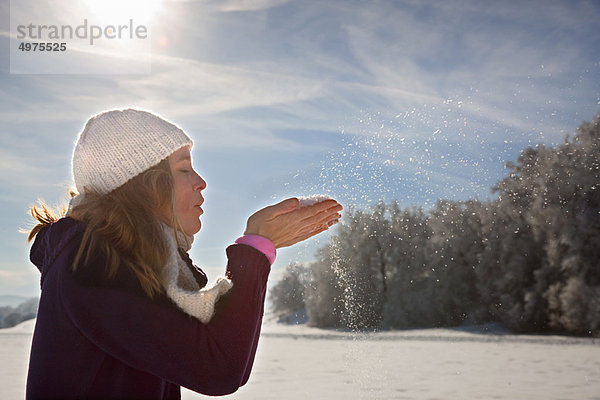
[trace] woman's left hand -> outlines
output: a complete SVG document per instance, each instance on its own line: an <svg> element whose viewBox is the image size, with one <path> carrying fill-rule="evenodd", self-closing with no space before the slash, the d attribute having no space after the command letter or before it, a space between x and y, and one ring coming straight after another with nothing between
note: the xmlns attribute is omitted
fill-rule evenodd
<svg viewBox="0 0 600 400"><path fill-rule="evenodd" d="M270 240L277 248L286 247L307 239L326 230L337 222L342 217L339 213L343 208L338 202L332 199L323 201L310 206L300 208L298 199L291 198L274 205L263 208L252 215L248 220L244 234L260 235Z"/></svg>

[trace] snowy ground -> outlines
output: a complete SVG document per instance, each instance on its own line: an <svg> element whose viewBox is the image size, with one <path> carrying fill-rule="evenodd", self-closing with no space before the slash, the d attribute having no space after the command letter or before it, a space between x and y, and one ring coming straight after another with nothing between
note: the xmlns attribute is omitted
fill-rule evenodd
<svg viewBox="0 0 600 400"><path fill-rule="evenodd" d="M368 334L355 334L326 331L300 326L287 326L271 323L265 323L253 374L248 385L234 394L223 399L391 399L431 400L436 399L565 399L600 399L600 340L549 336L513 336L495 331L482 333L481 329L462 330L438 329ZM0 331L0 399L22 399L33 320L19 326ZM183 399L202 399L206 397L184 390Z"/></svg>

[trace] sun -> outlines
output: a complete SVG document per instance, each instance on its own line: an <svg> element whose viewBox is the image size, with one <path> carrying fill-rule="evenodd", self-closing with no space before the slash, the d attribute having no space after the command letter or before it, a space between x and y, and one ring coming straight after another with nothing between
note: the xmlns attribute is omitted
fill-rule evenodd
<svg viewBox="0 0 600 400"><path fill-rule="evenodd" d="M162 7L162 0L81 0L86 11L90 13L90 18L99 23L108 24L116 24L130 19L139 24L148 24L153 20Z"/></svg>

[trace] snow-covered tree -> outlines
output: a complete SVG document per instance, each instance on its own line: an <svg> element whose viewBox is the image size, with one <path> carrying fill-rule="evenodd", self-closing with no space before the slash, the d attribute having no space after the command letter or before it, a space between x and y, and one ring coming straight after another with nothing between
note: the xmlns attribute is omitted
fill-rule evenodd
<svg viewBox="0 0 600 400"><path fill-rule="evenodd" d="M481 220L481 214L485 212L485 206L476 201L457 202L451 201L438 201L436 206L430 213L427 221L431 234L427 244L428 263L431 273L434 297L436 301L438 325L456 325L468 320L474 323L479 315L480 301L477 286L477 277L476 272L483 247Z"/></svg>
<svg viewBox="0 0 600 400"><path fill-rule="evenodd" d="M600 113L592 123L583 123L577 130L572 140L568 136L564 143L554 149L541 145L525 149L515 164L508 164L511 173L494 188L499 193L496 220L491 231L499 239L489 243L485 259L489 268L494 260L498 261L495 285L500 293L499 300L500 316L511 329L533 331L555 330L583 334L598 334L600 313L588 313L594 309L595 299L575 294L576 289L591 295L597 293L600 286L600 198L599 190L600 174ZM514 228L514 236L509 234ZM584 315L584 320L577 318Z"/></svg>
<svg viewBox="0 0 600 400"><path fill-rule="evenodd" d="M338 250L339 248L337 239L334 236L327 245L317 251L317 260L310 265L310 281L305 292L305 302L309 325L324 328L339 328L344 326L344 314L345 310L344 301L344 290L339 278L341 258Z"/></svg>
<svg viewBox="0 0 600 400"><path fill-rule="evenodd" d="M383 326L387 328L404 328L424 326L429 326L435 318L434 313L435 306L431 292L431 279L427 261L426 244L430 234L427 224L427 218L422 209L418 208L401 209L395 201L388 208L390 223L389 240L390 244L389 255L389 266L387 270L388 293L386 297Z"/></svg>
<svg viewBox="0 0 600 400"><path fill-rule="evenodd" d="M37 298L31 298L16 306L17 307L8 306L0 307L0 328L8 328L16 325L24 321L35 318L37 314L39 299Z"/></svg>
<svg viewBox="0 0 600 400"><path fill-rule="evenodd" d="M350 209L346 214L344 223L339 226L330 246L326 247L321 259L327 260L332 273L328 275L335 278L337 287L342 292L337 295L335 304L343 326L352 329L371 329L378 328L381 324L384 297L386 268L387 236L387 222L384 217L385 209L383 205L378 205L372 213L357 211ZM321 281L315 279L314 285L324 285ZM317 263L320 269L324 268L323 263ZM327 285L332 290L335 285Z"/></svg>
<svg viewBox="0 0 600 400"><path fill-rule="evenodd" d="M271 308L274 313L279 316L287 315L301 311L305 309L305 290L310 279L309 274L309 269L297 263L290 263L285 269L281 278L273 287L269 293Z"/></svg>
<svg viewBox="0 0 600 400"><path fill-rule="evenodd" d="M600 288L600 113L591 122L583 123L577 130L572 140L567 136L564 143L555 149L547 150L540 162L544 168L544 174L538 185L541 193L532 206L532 212L529 216L529 221L536 235L543 244L546 254L545 276L549 275L553 280L543 295L549 306L549 320L551 328L579 334L600 334L600 314L597 307Z"/></svg>

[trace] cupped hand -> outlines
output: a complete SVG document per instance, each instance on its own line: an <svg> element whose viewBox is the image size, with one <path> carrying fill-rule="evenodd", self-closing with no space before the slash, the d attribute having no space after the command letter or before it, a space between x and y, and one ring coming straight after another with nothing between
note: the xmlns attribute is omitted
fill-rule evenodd
<svg viewBox="0 0 600 400"><path fill-rule="evenodd" d="M263 208L252 215L248 220L244 234L260 235L270 240L277 248L286 247L307 239L326 230L331 226L338 222L341 217L339 213L343 208L337 201L331 199L313 205L300 208L298 198L289 198L277 204Z"/></svg>

